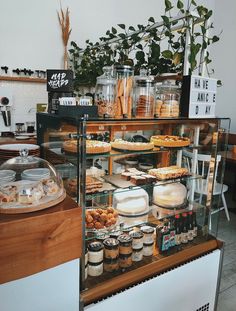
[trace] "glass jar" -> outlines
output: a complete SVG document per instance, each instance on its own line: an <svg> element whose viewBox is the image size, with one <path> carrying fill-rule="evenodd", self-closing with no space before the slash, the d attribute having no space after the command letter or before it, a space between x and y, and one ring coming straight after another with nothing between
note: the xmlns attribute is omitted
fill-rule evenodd
<svg viewBox="0 0 236 311"><path fill-rule="evenodd" d="M143 236L144 236L142 232L140 231L134 231L130 233L130 237L131 236L133 240L132 245L133 250L136 249L141 249L143 246Z"/></svg>
<svg viewBox="0 0 236 311"><path fill-rule="evenodd" d="M100 261L102 262L94 263L88 262L88 275L91 276L95 277L101 275L103 272L103 261Z"/></svg>
<svg viewBox="0 0 236 311"><path fill-rule="evenodd" d="M144 243L143 246L143 256L152 256L153 254L153 250L154 242L149 242L151 243Z"/></svg>
<svg viewBox="0 0 236 311"><path fill-rule="evenodd" d="M141 70L141 75L136 79L135 88L135 100L134 115L138 118L151 118L154 116L155 96L155 85L154 78L151 76L146 76Z"/></svg>
<svg viewBox="0 0 236 311"><path fill-rule="evenodd" d="M128 255L132 253L132 237L130 237L130 236L126 234L121 234L123 235L120 235L118 239L119 243L119 253L123 255L127 255L128 253Z"/></svg>
<svg viewBox="0 0 236 311"><path fill-rule="evenodd" d="M143 243L152 243L154 240L154 236L153 238L154 232L154 228L150 226L142 226L141 229L142 233L144 234L143 239Z"/></svg>
<svg viewBox="0 0 236 311"><path fill-rule="evenodd" d="M112 238L108 238L103 241L104 247L104 257L107 259L116 259L119 255L119 243L116 239Z"/></svg>
<svg viewBox="0 0 236 311"><path fill-rule="evenodd" d="M138 249L133 249L132 257L132 261L135 262L141 261L143 258L143 247L142 247Z"/></svg>
<svg viewBox="0 0 236 311"><path fill-rule="evenodd" d="M133 86L133 70L132 66L126 65L118 65L115 67L116 79L116 95L117 113L117 117L120 118L131 118L132 112L132 108L133 100L132 96Z"/></svg>
<svg viewBox="0 0 236 311"><path fill-rule="evenodd" d="M156 104L155 107L155 117L164 118L174 118L179 117L180 113L180 88L175 84L175 80L164 80L161 85L157 86Z"/></svg>
<svg viewBox="0 0 236 311"><path fill-rule="evenodd" d="M102 243L97 241L98 242L91 242L88 246L88 261L91 263L98 263L102 261L103 259L103 248L104 248Z"/></svg>
<svg viewBox="0 0 236 311"><path fill-rule="evenodd" d="M107 118L111 117L111 118L115 117L117 108L116 105L115 97L116 87L116 79L112 76L113 72L113 71L112 67L106 66L107 67L103 67L104 74L101 76L97 77L97 79L95 91L95 103L98 107L98 115L101 117Z"/></svg>
<svg viewBox="0 0 236 311"><path fill-rule="evenodd" d="M118 258L114 259L110 259L106 258L104 260L104 270L108 272L113 272L118 270L119 268L119 263Z"/></svg>
<svg viewBox="0 0 236 311"><path fill-rule="evenodd" d="M131 266L132 264L132 253L130 254L125 255L121 254L119 256L119 264L120 268L127 268Z"/></svg>

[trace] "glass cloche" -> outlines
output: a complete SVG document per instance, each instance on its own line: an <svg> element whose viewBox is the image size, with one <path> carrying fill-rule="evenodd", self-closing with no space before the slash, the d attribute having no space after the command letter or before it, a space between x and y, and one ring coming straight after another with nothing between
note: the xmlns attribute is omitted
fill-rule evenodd
<svg viewBox="0 0 236 311"><path fill-rule="evenodd" d="M47 161L38 157L28 156L28 151L24 149L20 151L20 156L9 159L0 166L0 213L6 213L10 214L31 212L44 209L55 205L64 200L66 194L63 185L62 179L57 173L54 167Z"/></svg>

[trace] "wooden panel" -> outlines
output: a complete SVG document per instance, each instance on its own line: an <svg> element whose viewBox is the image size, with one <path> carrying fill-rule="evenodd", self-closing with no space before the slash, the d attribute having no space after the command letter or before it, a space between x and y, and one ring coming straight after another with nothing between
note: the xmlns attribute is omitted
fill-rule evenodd
<svg viewBox="0 0 236 311"><path fill-rule="evenodd" d="M197 257L221 247L215 239L214 239L198 245L193 246L167 257L162 258L157 261L152 262L148 264L143 267L138 268L129 272L127 272L98 285L92 289L86 290L82 293L82 298L85 305L87 305L123 289L138 283L150 277L154 276L171 268L173 268Z"/></svg>
<svg viewBox="0 0 236 311"><path fill-rule="evenodd" d="M23 77L17 76L19 77L15 76L17 77L9 76L0 76L0 81L10 81L21 82L25 82L42 83L46 83L46 79L39 78L27 77Z"/></svg>
<svg viewBox="0 0 236 311"><path fill-rule="evenodd" d="M82 246L82 229L81 210L71 198L67 197L65 201L56 206L43 211L20 215L0 215L0 284L28 276L77 258L80 258Z"/></svg>

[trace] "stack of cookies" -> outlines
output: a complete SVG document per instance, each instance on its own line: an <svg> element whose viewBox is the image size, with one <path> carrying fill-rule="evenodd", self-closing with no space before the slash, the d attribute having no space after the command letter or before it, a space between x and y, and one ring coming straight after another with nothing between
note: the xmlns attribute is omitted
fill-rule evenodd
<svg viewBox="0 0 236 311"><path fill-rule="evenodd" d="M154 103L154 97L152 96L144 95L140 95L137 102L136 109L136 117L142 117L140 118L151 117L149 118L153 117Z"/></svg>

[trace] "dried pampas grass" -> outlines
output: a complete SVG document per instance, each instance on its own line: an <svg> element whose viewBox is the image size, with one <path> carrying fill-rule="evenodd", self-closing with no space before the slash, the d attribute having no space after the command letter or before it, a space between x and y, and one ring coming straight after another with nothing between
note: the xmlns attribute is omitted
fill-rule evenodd
<svg viewBox="0 0 236 311"><path fill-rule="evenodd" d="M68 67L68 56L67 47L69 39L72 29L70 29L70 18L69 14L70 14L68 7L67 8L66 10L65 13L61 7L60 12L57 12L59 22L61 29L62 39L64 47L64 69L67 69Z"/></svg>

